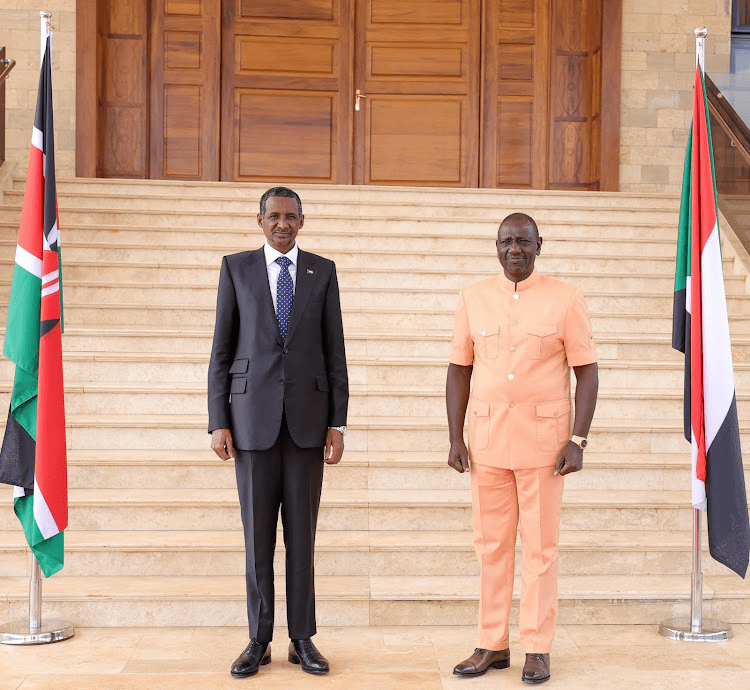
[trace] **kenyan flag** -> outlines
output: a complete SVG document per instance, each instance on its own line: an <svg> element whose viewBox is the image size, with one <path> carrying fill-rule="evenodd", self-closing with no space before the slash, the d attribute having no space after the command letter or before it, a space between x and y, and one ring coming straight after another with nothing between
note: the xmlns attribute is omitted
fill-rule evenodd
<svg viewBox="0 0 750 690"><path fill-rule="evenodd" d="M672 346L685 354L685 382L684 411L685 435L692 447L692 500L694 507L707 511L710 553L713 558L744 577L747 571L750 548L750 528L741 453L728 318L724 285L713 158L705 85L702 69L698 65L695 78L693 122L685 161L678 240L672 336Z"/></svg>
<svg viewBox="0 0 750 690"><path fill-rule="evenodd" d="M63 531L67 525L67 478L61 335L62 331L62 296L60 266L60 243L57 214L51 76L51 41L48 37L41 69L37 106L11 291L3 353L17 366L7 425L0 455L0 482L14 485L14 510L45 576L49 577L63 567L64 551Z"/></svg>

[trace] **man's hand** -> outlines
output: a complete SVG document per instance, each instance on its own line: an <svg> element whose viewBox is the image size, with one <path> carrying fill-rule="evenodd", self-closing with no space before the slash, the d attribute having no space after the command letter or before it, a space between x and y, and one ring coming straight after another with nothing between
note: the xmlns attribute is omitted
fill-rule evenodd
<svg viewBox="0 0 750 690"><path fill-rule="evenodd" d="M344 449L344 445L343 434L338 430L329 428L327 434L324 455L324 459L325 463L331 465L339 463L342 457Z"/></svg>
<svg viewBox="0 0 750 690"><path fill-rule="evenodd" d="M554 474L563 476L567 474L580 471L583 465L583 451L574 441L569 441L562 450L556 462Z"/></svg>
<svg viewBox="0 0 750 690"><path fill-rule="evenodd" d="M235 456L231 432L229 429L215 429L212 433L211 447L221 460L227 460Z"/></svg>
<svg viewBox="0 0 750 690"><path fill-rule="evenodd" d="M461 474L469 470L469 457L468 450L463 439L460 439L451 443L451 447L449 453L448 465L452 467Z"/></svg>

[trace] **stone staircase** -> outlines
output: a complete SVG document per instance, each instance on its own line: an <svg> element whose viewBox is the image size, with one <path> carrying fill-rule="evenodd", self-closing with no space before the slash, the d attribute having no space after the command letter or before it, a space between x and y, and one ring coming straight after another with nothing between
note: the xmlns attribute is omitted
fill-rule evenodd
<svg viewBox="0 0 750 690"><path fill-rule="evenodd" d="M583 472L566 479L561 538L560 622L652 623L688 611L692 513L689 503L689 450L682 436L682 361L669 345L678 200L674 196L360 187L299 186L306 218L299 245L336 260L342 294L351 387L349 430L343 464L326 469L317 546L318 617L321 625L474 624L478 598L478 567L472 548L469 479L448 468L444 381L458 288L498 272L493 242L499 220L511 211L526 211L536 217L545 240L539 266L546 273L576 283L585 291L599 348L601 391ZM64 571L44 583L45 614L66 617L83 626L245 625L242 533L232 464L219 462L210 450L206 426L205 385L221 256L262 244L255 217L261 186L62 179L58 184L64 262L66 407L69 451L70 515ZM750 451L750 299L747 274L729 244L724 247L742 442ZM0 621L26 616L29 558L7 486L0 493ZM750 586L705 556L705 614L738 622L750 622ZM5 320L23 191L23 180L15 180L0 209L0 322ZM14 366L4 359L0 363L0 409L7 409ZM277 561L277 595L283 597L283 551ZM279 598L278 622L284 622L284 604Z"/></svg>

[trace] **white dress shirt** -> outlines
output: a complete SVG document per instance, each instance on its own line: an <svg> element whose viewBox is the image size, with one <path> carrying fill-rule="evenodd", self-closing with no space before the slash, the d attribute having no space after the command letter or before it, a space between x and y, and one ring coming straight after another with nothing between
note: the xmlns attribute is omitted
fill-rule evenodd
<svg viewBox="0 0 750 690"><path fill-rule="evenodd" d="M296 243L288 253L284 254L275 249L266 241L264 248L265 259L267 267L269 285L275 313L277 310L277 288L278 278L281 271L281 267L275 260L281 256L286 256L291 262L288 268L292 280L293 290L296 289L296 281L298 254L298 247Z"/></svg>

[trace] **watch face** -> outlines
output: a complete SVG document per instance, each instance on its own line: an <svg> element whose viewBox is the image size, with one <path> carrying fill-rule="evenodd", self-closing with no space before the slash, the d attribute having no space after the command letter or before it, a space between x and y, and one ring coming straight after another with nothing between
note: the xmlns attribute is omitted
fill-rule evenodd
<svg viewBox="0 0 750 690"><path fill-rule="evenodd" d="M585 448L588 444L587 440L586 439L582 439L580 446L581 448Z"/></svg>

